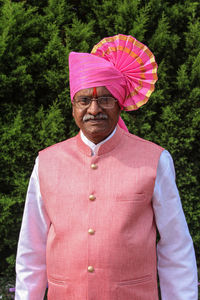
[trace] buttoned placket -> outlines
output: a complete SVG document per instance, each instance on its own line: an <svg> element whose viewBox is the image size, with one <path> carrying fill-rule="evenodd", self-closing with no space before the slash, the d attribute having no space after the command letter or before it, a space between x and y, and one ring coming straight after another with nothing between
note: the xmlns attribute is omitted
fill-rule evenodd
<svg viewBox="0 0 200 300"><path fill-rule="evenodd" d="M96 201L98 201L98 195L96 195L95 184L95 182L97 178L97 173L99 173L98 157L97 155L93 155L92 157L91 155L90 161L88 166L89 170L89 189L90 187L89 195L89 199L88 220L88 276L94 276L95 274L95 262L93 256L92 258L93 246L95 241L95 235L97 234L94 222L94 219L96 207Z"/></svg>
<svg viewBox="0 0 200 300"><path fill-rule="evenodd" d="M85 234L87 234L87 249L88 255L86 269L88 285L87 286L87 300L96 300L96 285L99 279L102 274L102 267L100 264L99 257L98 244L100 236L98 236L99 222L98 217L99 206L102 199L100 195L98 195L99 187L99 180L102 175L101 165L102 155L105 152L102 152L101 148L105 142L111 138L115 134L116 128L113 133L105 140L97 145L95 145L84 136L81 133L81 138L84 143L90 148L91 152L89 154L88 149L84 150L86 156L85 167L87 168L88 176L88 197L87 195L88 211L87 209L88 217L87 228Z"/></svg>

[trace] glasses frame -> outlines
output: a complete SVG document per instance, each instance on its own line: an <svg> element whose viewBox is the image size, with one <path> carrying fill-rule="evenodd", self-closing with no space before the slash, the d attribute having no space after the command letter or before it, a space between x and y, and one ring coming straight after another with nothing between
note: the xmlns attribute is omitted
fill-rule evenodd
<svg viewBox="0 0 200 300"><path fill-rule="evenodd" d="M81 106L79 103L81 102L77 101L78 100L74 98L74 99L73 103L77 105L80 108L85 109L89 108L92 102L93 101L97 101L98 106L104 109L112 109L114 106L115 102L117 102L119 101L115 98L111 96L100 96L102 97L93 98L95 97L90 98L90 100L89 104L84 106L85 105ZM99 103L99 99L101 98L105 98L107 97L111 98L116 101L113 102L113 106L111 107L102 107Z"/></svg>

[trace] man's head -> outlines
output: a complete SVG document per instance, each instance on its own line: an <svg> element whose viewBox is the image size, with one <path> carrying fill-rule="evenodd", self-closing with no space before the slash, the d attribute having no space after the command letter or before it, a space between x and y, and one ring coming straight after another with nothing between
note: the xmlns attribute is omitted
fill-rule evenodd
<svg viewBox="0 0 200 300"><path fill-rule="evenodd" d="M87 138L96 144L100 142L106 138L113 131L117 124L119 119L120 111L120 107L117 100L110 93L107 88L103 87L99 87L95 88L89 88L78 91L75 95L72 103L73 107L73 116L77 125L82 131Z"/></svg>
<svg viewBox="0 0 200 300"><path fill-rule="evenodd" d="M94 87L98 87L98 94L101 90L100 87L105 87L107 91L116 99L117 99L121 109L128 111L137 109L148 101L149 98L154 89L154 86L157 79L157 65L154 57L150 50L144 45L131 36L129 36L120 34L112 37L105 38L93 47L91 54L87 53L81 53L71 52L69 56L69 70L70 88L71 100L74 101L74 97L76 98L79 92L86 89L90 89L90 96L92 96ZM77 116L78 108L73 103L73 114L79 127L87 124L78 122ZM128 131L120 116L119 118L119 126ZM92 102L89 110L98 103ZM105 125L106 121L101 120L100 122ZM91 129L96 126L94 125L89 127ZM109 131L107 126L106 130ZM83 127L83 132L85 127Z"/></svg>

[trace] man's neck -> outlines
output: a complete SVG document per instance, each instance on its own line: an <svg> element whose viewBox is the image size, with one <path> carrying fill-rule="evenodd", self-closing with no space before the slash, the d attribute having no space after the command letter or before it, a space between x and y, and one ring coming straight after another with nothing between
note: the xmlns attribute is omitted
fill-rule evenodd
<svg viewBox="0 0 200 300"><path fill-rule="evenodd" d="M80 131L81 138L83 142L91 148L93 155L97 152L96 151L99 147L101 145L107 141L114 135L116 131L116 126L115 128L111 134L105 139L100 142L101 143L96 144L91 141L84 135L82 131Z"/></svg>

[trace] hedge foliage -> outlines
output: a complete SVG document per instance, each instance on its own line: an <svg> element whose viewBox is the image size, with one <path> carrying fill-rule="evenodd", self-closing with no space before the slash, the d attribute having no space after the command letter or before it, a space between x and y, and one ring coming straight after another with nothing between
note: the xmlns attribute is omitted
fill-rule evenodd
<svg viewBox="0 0 200 300"><path fill-rule="evenodd" d="M131 113L123 113L123 117L131 132L161 145L170 151L174 159L177 176L177 182L182 200L185 213L194 242L199 264L200 240L199 220L200 214L200 174L199 170L200 162L200 31L200 2L191 0L164 1L158 0L87 0L48 0L32 0L22 1L0 0L0 98L1 104L0 127L1 138L0 143L1 150L0 165L1 172L0 179L0 255L1 259L0 273L9 275L13 274L17 242L21 221L26 191L29 178L38 151L43 148L72 136L77 132L71 113L68 76L68 55L70 51L88 52L98 42L104 37L120 33L130 34L149 46L155 56L159 66L158 73L159 79L156 85L156 90L147 104L139 110Z"/></svg>

